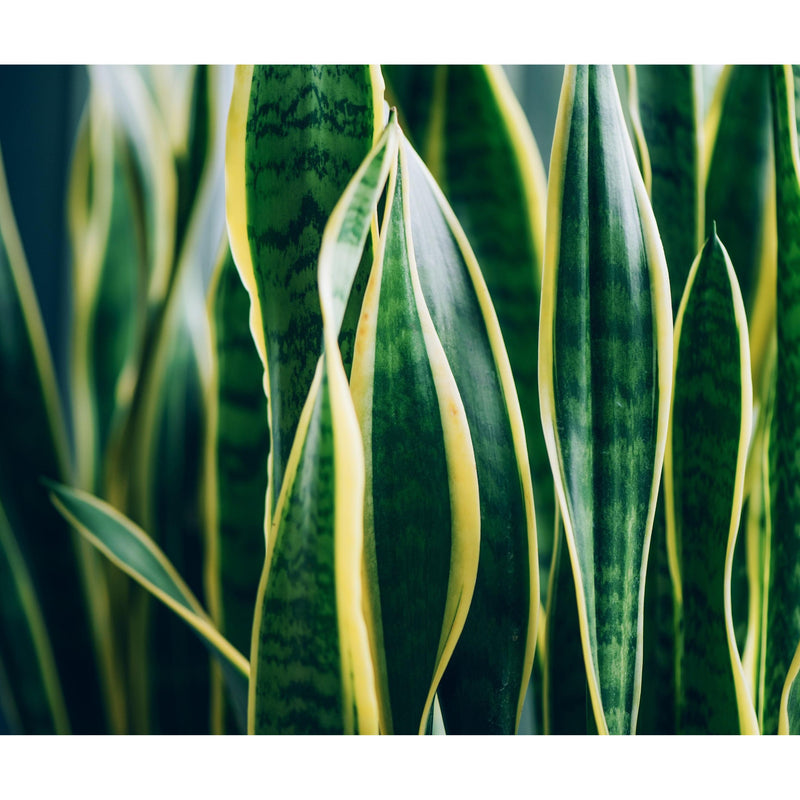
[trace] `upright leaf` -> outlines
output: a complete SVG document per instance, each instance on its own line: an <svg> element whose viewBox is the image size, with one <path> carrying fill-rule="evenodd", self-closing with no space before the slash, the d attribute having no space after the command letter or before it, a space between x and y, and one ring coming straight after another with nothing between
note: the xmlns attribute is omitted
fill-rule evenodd
<svg viewBox="0 0 800 800"><path fill-rule="evenodd" d="M777 345L775 405L770 436L770 463L771 539L767 547L765 570L767 599L766 625L763 634L764 691L762 733L773 733L777 730L781 695L794 651L800 638L800 568L800 503L797 453L800 448L800 324L797 317L797 309L800 302L800 169L798 163L793 72L790 67L772 67L774 145L775 155L777 227Z"/></svg>
<svg viewBox="0 0 800 800"><path fill-rule="evenodd" d="M411 213L411 232L423 296L460 393L472 436L481 505L481 543L477 581L469 615L440 685L439 696L445 728L452 733L515 733L532 668L539 606L539 584L534 503L522 419L501 331L478 263L461 226L429 172L408 144L404 144Z"/></svg>
<svg viewBox="0 0 800 800"><path fill-rule="evenodd" d="M447 198L474 251L495 308L511 366L523 418L536 505L541 591L546 588L552 548L554 499L552 479L541 427L538 392L536 347L544 241L546 181L539 151L527 120L501 68L476 65L384 66L389 95L399 99L401 119L408 118L408 135ZM422 87L432 87L428 95Z"/></svg>
<svg viewBox="0 0 800 800"><path fill-rule="evenodd" d="M381 730L385 733L415 734L425 732L436 688L466 619L477 573L480 530L480 511L474 453L462 401L421 293L410 227L411 210L404 156L391 172L384 224L359 323L351 380L352 394L363 436L366 472L365 542L371 630L381 707Z"/></svg>
<svg viewBox="0 0 800 800"><path fill-rule="evenodd" d="M747 451L752 428L752 392L746 318L733 266L715 231L708 239L690 271L676 322L674 381L670 428L667 441L664 482L668 537L677 608L677 733L758 733L755 711L746 683L734 635L731 601L733 555L741 516Z"/></svg>
<svg viewBox="0 0 800 800"><path fill-rule="evenodd" d="M1 160L0 165L0 341L0 500L34 583L51 642L73 733L103 733L107 725L102 699L84 585L75 540L49 504L39 481L41 477L68 478L70 470L67 442L56 383L45 333L12 210Z"/></svg>
<svg viewBox="0 0 800 800"><path fill-rule="evenodd" d="M336 202L372 144L377 114L382 113L381 88L367 66L307 67L237 67L227 138L226 170L229 189L226 199L232 252L251 299L251 327L265 371L265 389L269 400L271 441L268 515L273 511L282 487L290 450L321 351L322 325L315 275L323 229Z"/></svg>
<svg viewBox="0 0 800 800"><path fill-rule="evenodd" d="M539 357L542 419L574 573L585 663L594 716L600 733L635 733L641 683L642 623L644 579L666 436L672 365L671 306L666 265L656 226L627 132L610 67L569 67L565 73L550 172Z"/></svg>
<svg viewBox="0 0 800 800"><path fill-rule="evenodd" d="M219 630L241 651L249 654L256 596L265 556L264 522L269 444L267 405L262 382L263 370L249 327L249 297L237 271L226 240L212 286L210 301L212 332L213 369L206 457L206 490L208 545L205 578L210 610Z"/></svg>
<svg viewBox="0 0 800 800"><path fill-rule="evenodd" d="M800 735L800 681L797 680L800 673L800 645L796 651L787 676L782 695L780 710L778 733L786 735Z"/></svg>
<svg viewBox="0 0 800 800"><path fill-rule="evenodd" d="M337 341L362 252L392 160L396 157L398 130L393 118L347 187L326 227L319 259L319 295L323 321L324 351L299 422L268 536L265 566L258 592L254 624L248 731L259 733L378 733L378 706L373 665L364 615L363 574L364 453L357 419Z"/></svg>

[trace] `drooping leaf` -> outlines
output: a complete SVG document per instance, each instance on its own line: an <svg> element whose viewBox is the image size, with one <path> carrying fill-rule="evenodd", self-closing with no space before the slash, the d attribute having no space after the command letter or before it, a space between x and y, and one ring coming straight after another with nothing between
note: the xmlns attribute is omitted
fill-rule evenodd
<svg viewBox="0 0 800 800"><path fill-rule="evenodd" d="M610 67L569 67L565 73L550 172L539 357L542 418L576 584L583 649L594 716L599 732L635 733L641 681L641 638L644 579L666 436L672 365L671 306L666 265L653 214L626 129Z"/></svg>
<svg viewBox="0 0 800 800"><path fill-rule="evenodd" d="M301 415L268 535L265 565L256 600L252 659L254 664L249 705L248 731L258 733L378 733L378 701L364 609L363 560L365 467L361 435L337 341L365 243L392 162L396 155L399 132L393 118L358 170L330 215L319 256L319 299L323 319L324 351Z"/></svg>
<svg viewBox="0 0 800 800"><path fill-rule="evenodd" d="M762 651L764 692L763 699L762 733L773 733L777 730L781 695L794 651L800 638L800 569L800 500L796 488L800 479L796 455L800 445L800 330L796 311L800 294L800 168L798 164L793 72L790 67L772 67L777 230L777 339L775 404L770 435L769 468L770 474L769 497L771 504L771 537L767 545L765 566L767 609Z"/></svg>
<svg viewBox="0 0 800 800"><path fill-rule="evenodd" d="M758 733L755 711L734 638L731 585L734 551L742 511L746 458L752 428L752 392L746 318L736 276L726 251L714 231L697 257L690 272L676 322L673 397L664 471L668 539L677 608L676 677L677 733L698 734Z"/></svg>
<svg viewBox="0 0 800 800"><path fill-rule="evenodd" d="M265 371L265 387L270 405L271 445L268 514L273 511L282 487L287 459L321 350L322 325L315 278L322 231L337 200L372 145L377 115L382 114L381 81L367 66L310 67L238 67L228 127L226 166L229 189L226 200L232 252L251 299L250 324Z"/></svg>
<svg viewBox="0 0 800 800"><path fill-rule="evenodd" d="M263 370L249 327L249 297L238 273L226 241L211 290L210 305L214 365L206 457L206 492L208 536L208 559L206 567L206 588L211 614L220 631L242 652L249 653L256 596L265 556L264 508L267 488L267 460L269 449L269 435L266 398L263 389Z"/></svg>
<svg viewBox="0 0 800 800"><path fill-rule="evenodd" d="M55 660L73 733L103 733L107 724L102 700L77 542L51 507L39 482L41 476L64 479L70 472L67 441L56 382L44 329L16 225L0 159L0 376L0 500L36 589Z"/></svg>
<svg viewBox="0 0 800 800"><path fill-rule="evenodd" d="M233 705L243 722L246 715L248 681L250 670L248 662L219 632L183 580L155 543L137 526L106 503L85 492L48 482L52 503L65 519L69 521L80 534L127 574L184 620L191 627L222 665Z"/></svg>
<svg viewBox="0 0 800 800"><path fill-rule="evenodd" d="M391 171L386 212L379 245L362 307L351 377L351 390L363 437L366 472L365 539L370 628L381 707L381 732L416 735L426 730L436 688L466 619L477 573L480 530L480 510L475 459L462 401L422 296L410 227L411 210L405 158L401 155Z"/></svg>

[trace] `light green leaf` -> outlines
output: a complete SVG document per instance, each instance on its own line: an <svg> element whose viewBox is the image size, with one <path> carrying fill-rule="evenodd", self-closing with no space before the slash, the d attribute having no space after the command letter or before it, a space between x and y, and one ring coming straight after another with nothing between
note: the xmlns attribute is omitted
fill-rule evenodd
<svg viewBox="0 0 800 800"><path fill-rule="evenodd" d="M746 318L736 276L727 253L715 232L708 239L690 271L675 326L675 362L672 406L664 469L668 541L677 607L676 678L677 732L684 734L758 733L755 711L734 638L731 586L734 550L741 517L747 452L752 428L752 392Z"/></svg>
<svg viewBox="0 0 800 800"><path fill-rule="evenodd" d="M800 735L800 681L797 677L800 673L800 646L798 646L791 664L789 670L784 687L781 700L778 733L785 735Z"/></svg>
<svg viewBox="0 0 800 800"><path fill-rule="evenodd" d="M183 580L162 552L144 531L103 501L85 492L47 481L51 499L55 507L78 532L116 565L179 616L191 627L222 665L234 707L243 721L246 714L247 689L250 670L248 662L219 632Z"/></svg>
<svg viewBox="0 0 800 800"><path fill-rule="evenodd" d="M665 442L671 384L672 350L671 303L666 265L654 218L626 128L610 67L569 67L565 73L550 172L539 357L542 419L575 579L583 649L593 712L600 733L635 733L641 683L642 631L644 580Z"/></svg>

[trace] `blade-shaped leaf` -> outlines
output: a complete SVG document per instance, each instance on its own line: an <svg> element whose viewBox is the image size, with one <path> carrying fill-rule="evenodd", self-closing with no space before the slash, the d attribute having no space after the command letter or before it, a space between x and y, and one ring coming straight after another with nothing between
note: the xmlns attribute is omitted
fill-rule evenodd
<svg viewBox="0 0 800 800"><path fill-rule="evenodd" d="M206 492L208 536L208 560L206 566L206 589L211 613L220 631L242 652L249 653L256 596L265 556L264 524L269 436L266 399L263 389L263 370L249 327L249 297L238 273L226 241L211 290L210 305L214 365L206 456Z"/></svg>
<svg viewBox="0 0 800 800"><path fill-rule="evenodd" d="M18 733L48 734L69 732L69 722L50 642L32 580L5 513L0 504L0 647L8 695L13 698L14 714L17 719Z"/></svg>
<svg viewBox="0 0 800 800"><path fill-rule="evenodd" d="M690 271L675 326L675 362L672 406L664 469L668 538L677 607L677 733L699 734L758 733L754 707L736 647L731 606L731 581L734 550L742 511L746 458L752 428L752 393L746 319L737 279L727 253L715 232L708 239Z"/></svg>
<svg viewBox="0 0 800 800"><path fill-rule="evenodd" d="M800 681L797 677L800 673L800 646L798 646L790 667L783 690L780 709L778 733L785 735L800 735Z"/></svg>
<svg viewBox="0 0 800 800"><path fill-rule="evenodd" d="M474 254L450 206L417 154L404 142L414 255L423 296L461 397L472 436L481 505L481 543L477 581L467 621L443 677L438 693L446 729L452 733L516 732L532 668L539 606L539 583L534 503L522 418L498 321Z"/></svg>
<svg viewBox="0 0 800 800"><path fill-rule="evenodd" d="M720 237L725 243L736 271L747 313L754 381L759 384L775 314L775 277L774 160L771 127L771 109L769 67L761 65L736 65L726 67L720 78L707 119L706 130L708 153L705 198L705 231L715 222Z"/></svg>
<svg viewBox="0 0 800 800"><path fill-rule="evenodd" d="M227 213L233 255L251 299L251 327L265 370L265 388L269 400L271 441L268 514L272 513L281 490L286 463L321 350L322 326L316 283L317 260L324 227L339 197L372 145L377 115L382 113L382 103L376 96L383 86L366 66L316 67L237 67L227 135Z"/></svg>
<svg viewBox="0 0 800 800"><path fill-rule="evenodd" d="M574 573L585 662L595 721L600 732L627 733L635 732L641 681L641 638L644 579L666 436L672 367L671 306L666 264L652 212L626 130L612 71L607 67L569 67L565 73L550 172L539 357L542 419Z"/></svg>
<svg viewBox="0 0 800 800"><path fill-rule="evenodd" d="M48 482L52 502L58 511L74 526L76 530L121 569L166 605L190 626L219 661L223 669L234 707L243 722L246 713L248 679L250 671L248 662L217 630L186 584L154 542L137 526L106 503L85 492Z"/></svg>
<svg viewBox="0 0 800 800"><path fill-rule="evenodd" d="M392 117L387 127L344 191L326 226L319 258L319 295L323 321L324 350L299 422L268 536L266 560L256 602L252 656L254 666L249 704L248 731L258 733L378 733L378 708L374 670L364 616L363 555L364 457L358 423L337 342L349 294L389 168L396 155L399 132Z"/></svg>
<svg viewBox="0 0 800 800"><path fill-rule="evenodd" d="M800 281L800 170L798 163L793 71L788 67L773 67L772 72L776 187L777 229L777 348L775 405L770 436L770 466L771 538L767 546L765 573L767 577L767 611L762 660L764 665L763 733L774 733L777 729L781 694L794 651L800 638L800 569L800 501L795 488L800 479L796 455L800 446L800 329L796 313Z"/></svg>
<svg viewBox="0 0 800 800"><path fill-rule="evenodd" d="M514 378L524 424L536 503L538 551L542 593L546 588L552 550L554 499L552 478L541 426L539 407L536 348L544 240L546 181L539 151L529 125L501 67L476 65L384 66L389 92L399 99L401 120L408 117L408 134L455 213L477 258L497 315ZM421 88L431 86L429 97Z"/></svg>
<svg viewBox="0 0 800 800"><path fill-rule="evenodd" d="M67 442L55 378L44 329L11 206L0 155L0 347L0 499L33 580L50 637L73 733L104 733L106 722L77 547L77 541L47 502L39 477L63 478L69 474Z"/></svg>
<svg viewBox="0 0 800 800"><path fill-rule="evenodd" d="M403 155L391 173L381 240L364 299L351 376L352 394L363 436L366 473L365 542L372 640L381 704L382 733L424 734L435 690L466 619L478 565L480 510L473 449L461 399L420 290L410 227L410 198Z"/></svg>

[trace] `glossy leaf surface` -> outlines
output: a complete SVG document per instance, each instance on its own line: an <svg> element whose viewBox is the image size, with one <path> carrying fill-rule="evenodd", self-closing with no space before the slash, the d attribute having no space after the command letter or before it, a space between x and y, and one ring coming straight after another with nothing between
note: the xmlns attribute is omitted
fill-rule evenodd
<svg viewBox="0 0 800 800"><path fill-rule="evenodd" d="M666 436L672 365L671 306L666 265L655 222L625 126L611 68L578 66L565 72L549 180L548 217L539 354L542 419L575 578L584 655L595 722L600 732L634 733L641 682L641 637L644 578Z"/></svg>
<svg viewBox="0 0 800 800"><path fill-rule="evenodd" d="M752 426L752 394L746 318L733 266L720 240L712 233L690 271L675 327L675 367L670 429L665 460L665 487L668 538L677 607L677 733L699 734L757 733L755 711L735 643L731 605L731 581L734 551L742 510L746 457Z"/></svg>

